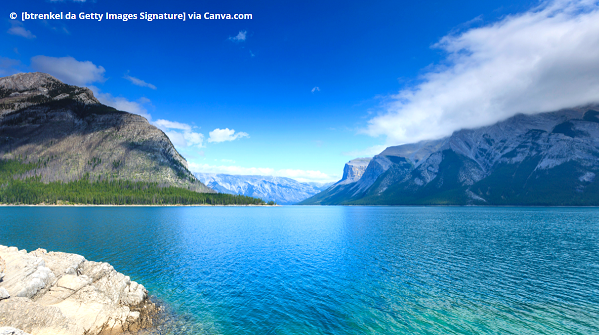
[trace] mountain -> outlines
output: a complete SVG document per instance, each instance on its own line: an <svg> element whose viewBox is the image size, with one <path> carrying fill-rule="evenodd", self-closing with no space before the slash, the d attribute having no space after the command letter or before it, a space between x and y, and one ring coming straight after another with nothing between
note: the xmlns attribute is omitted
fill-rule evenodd
<svg viewBox="0 0 599 335"><path fill-rule="evenodd" d="M236 194L259 198L268 201L272 200L279 204L295 204L319 192L331 184L307 183L302 183L290 178L270 176L244 175L235 175L204 173L196 173L195 176L202 182L209 187L221 193Z"/></svg>
<svg viewBox="0 0 599 335"><path fill-rule="evenodd" d="M354 182L360 179L364 173L368 165L372 158L358 158L353 160L352 160L345 164L342 179L335 185L348 184Z"/></svg>
<svg viewBox="0 0 599 335"><path fill-rule="evenodd" d="M339 182L326 190L302 202L301 204L346 205L558 205L576 206L599 205L599 181L595 178L599 171L599 105L531 115L517 115L494 125L473 129L460 130L445 138L411 144L389 147L371 160L359 180L346 183Z"/></svg>
<svg viewBox="0 0 599 335"><path fill-rule="evenodd" d="M372 158L356 158L358 159L351 160L345 164L343 172L342 179L335 183L325 188L318 193L310 197L299 203L301 205L326 204L335 204L336 195L339 190L345 189L345 185L353 185L360 180L367 168Z"/></svg>
<svg viewBox="0 0 599 335"><path fill-rule="evenodd" d="M167 136L141 116L120 111L101 104L89 89L65 84L50 75L42 73L21 73L0 79L0 160L12 160L35 167L17 178L38 177L43 183L58 182L72 182L86 178L91 181L112 180L121 180L157 183L161 186L172 186L198 192L215 193L196 179L188 169L186 161L176 150Z"/></svg>

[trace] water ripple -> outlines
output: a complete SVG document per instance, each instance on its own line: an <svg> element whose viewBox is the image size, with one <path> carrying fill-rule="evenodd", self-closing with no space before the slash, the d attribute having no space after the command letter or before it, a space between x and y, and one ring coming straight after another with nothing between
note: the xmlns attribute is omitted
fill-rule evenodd
<svg viewBox="0 0 599 335"><path fill-rule="evenodd" d="M226 208L0 208L1 228L0 243L30 250L41 247L51 250L79 253L91 260L109 262L117 269L143 284L168 307L162 323L150 334L464 334L468 333L507 334L599 334L599 209L540 208L324 207Z"/></svg>

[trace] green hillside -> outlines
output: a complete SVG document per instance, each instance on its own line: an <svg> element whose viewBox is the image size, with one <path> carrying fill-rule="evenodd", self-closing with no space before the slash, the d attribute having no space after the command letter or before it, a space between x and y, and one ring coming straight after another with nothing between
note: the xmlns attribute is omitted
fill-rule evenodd
<svg viewBox="0 0 599 335"><path fill-rule="evenodd" d="M137 182L111 178L92 180L87 174L80 180L69 182L56 182L44 183L39 176L29 177L23 176L41 167L45 163L23 163L17 160L0 160L0 204L25 204L29 205L42 204L73 204L96 205L267 205L264 201L260 199L238 195L207 193L201 193L181 188L170 186L162 186L157 183L147 182Z"/></svg>

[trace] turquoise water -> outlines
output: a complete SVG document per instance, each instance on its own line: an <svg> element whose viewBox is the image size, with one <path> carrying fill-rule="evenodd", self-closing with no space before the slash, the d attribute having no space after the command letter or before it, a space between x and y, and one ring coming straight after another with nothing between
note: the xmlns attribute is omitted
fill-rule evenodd
<svg viewBox="0 0 599 335"><path fill-rule="evenodd" d="M167 334L497 334L599 334L599 209L565 208L403 207L307 207L291 206L271 208L217 207L138 207L118 208L0 207L0 244L33 250L37 248L83 254L88 260L105 261L147 287L151 293L168 305L174 317L154 333Z"/></svg>

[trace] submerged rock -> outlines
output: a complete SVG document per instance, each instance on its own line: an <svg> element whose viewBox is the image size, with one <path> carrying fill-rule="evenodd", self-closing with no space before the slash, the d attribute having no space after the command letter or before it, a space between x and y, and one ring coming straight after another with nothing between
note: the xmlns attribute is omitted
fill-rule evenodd
<svg viewBox="0 0 599 335"><path fill-rule="evenodd" d="M0 259L5 262L4 278L0 279L0 327L14 327L33 334L95 335L114 334L133 332L152 325L152 318L158 313L155 304L149 301L147 291L144 287L117 271L107 263L87 261L83 256L59 252L51 252L41 249L29 252L12 247L0 246ZM4 262L0 261L0 269Z"/></svg>

